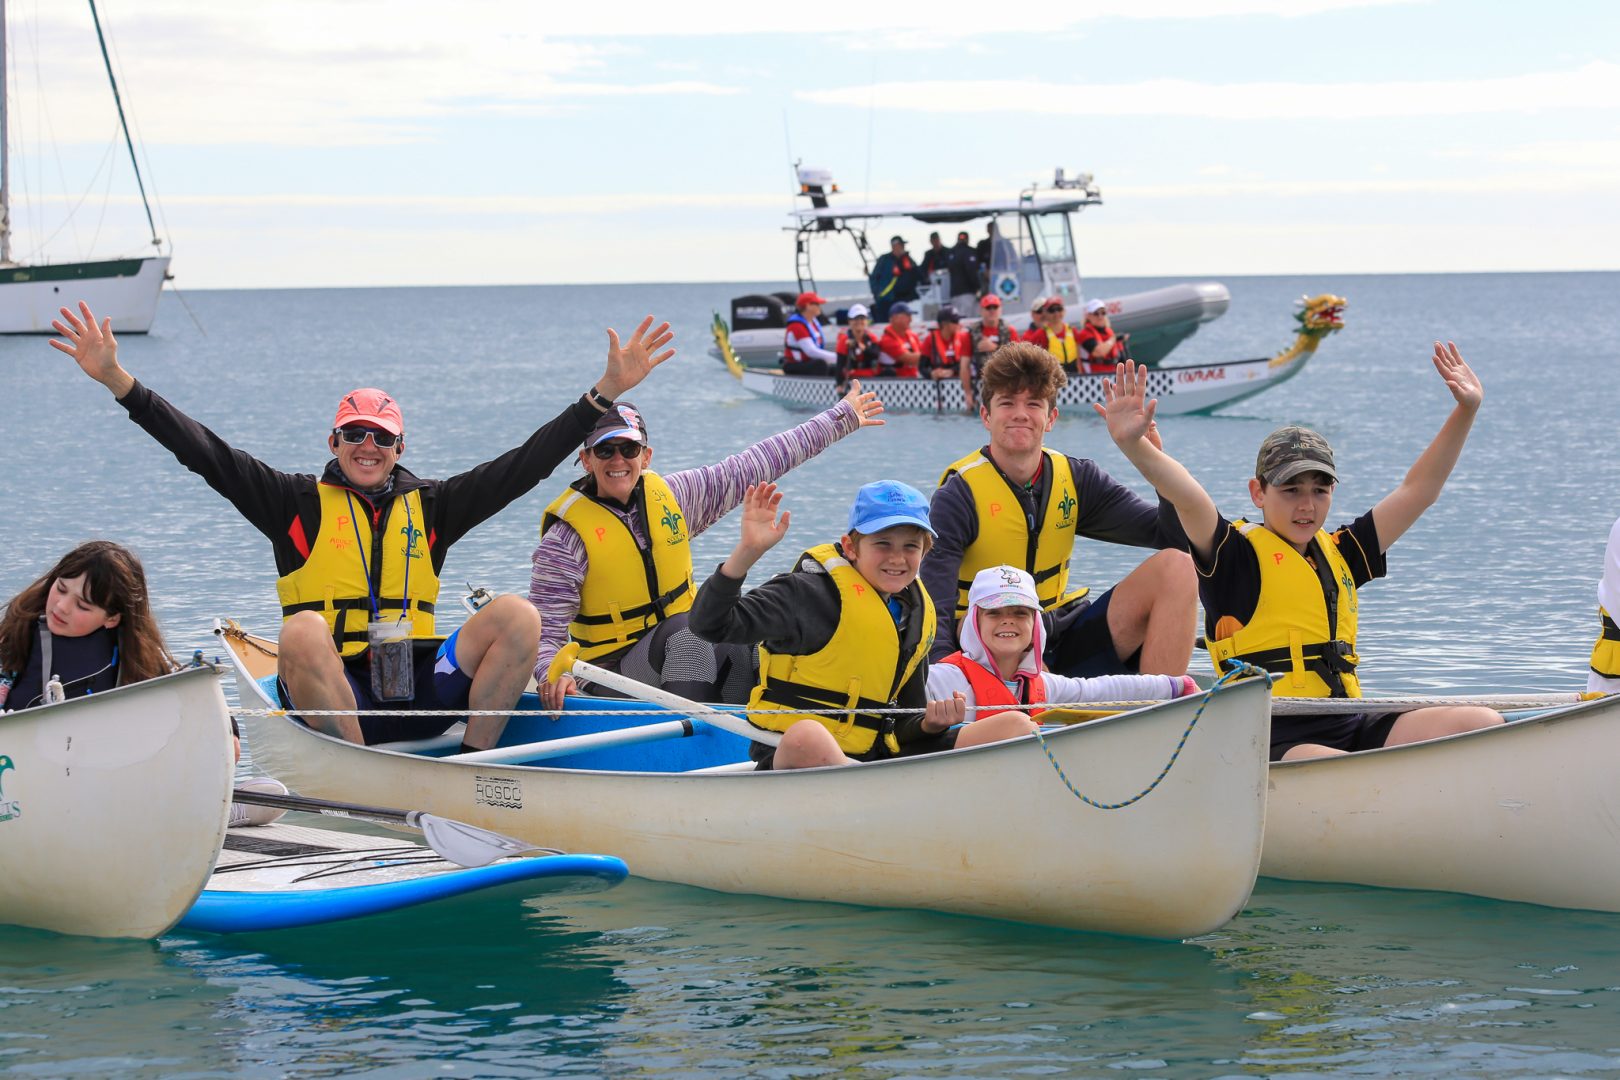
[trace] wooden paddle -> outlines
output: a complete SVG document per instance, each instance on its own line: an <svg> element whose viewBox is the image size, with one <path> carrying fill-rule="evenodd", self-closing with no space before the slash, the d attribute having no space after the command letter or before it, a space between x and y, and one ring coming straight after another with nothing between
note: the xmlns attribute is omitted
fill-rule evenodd
<svg viewBox="0 0 1620 1080"><path fill-rule="evenodd" d="M401 824L422 832L430 847L443 858L465 867L478 867L512 856L540 852L556 855L560 852L462 822L415 810L403 810L330 801L289 794L284 795L238 790L233 792L233 802L302 811L330 816L392 824Z"/></svg>
<svg viewBox="0 0 1620 1080"><path fill-rule="evenodd" d="M663 706L698 721L774 748L780 742L781 734L756 727L741 717L724 712L578 659L579 643L571 642L558 652L547 672L547 681L553 683L565 673L621 692L633 698Z"/></svg>

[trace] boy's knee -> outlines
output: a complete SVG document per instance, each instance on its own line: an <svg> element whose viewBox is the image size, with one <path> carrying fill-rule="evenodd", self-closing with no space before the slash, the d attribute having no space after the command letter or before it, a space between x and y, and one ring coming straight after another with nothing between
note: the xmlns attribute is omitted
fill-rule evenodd
<svg viewBox="0 0 1620 1080"><path fill-rule="evenodd" d="M1196 594L1197 578L1194 563L1189 553L1176 549L1163 549L1147 560L1153 566L1162 586L1178 587Z"/></svg>

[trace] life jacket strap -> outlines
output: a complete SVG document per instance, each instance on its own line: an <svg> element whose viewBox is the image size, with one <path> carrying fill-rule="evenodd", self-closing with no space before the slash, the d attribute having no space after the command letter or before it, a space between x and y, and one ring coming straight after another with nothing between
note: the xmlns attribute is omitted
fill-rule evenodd
<svg viewBox="0 0 1620 1080"><path fill-rule="evenodd" d="M368 612L372 609L369 597L347 599L333 599L329 604L324 601L312 601L283 605L282 610L284 618L303 611L324 611L328 610L343 611L356 610ZM416 600L408 601L391 598L381 598L378 603L379 611L400 610L412 608L424 614L434 614L437 606L433 601Z"/></svg>
<svg viewBox="0 0 1620 1080"><path fill-rule="evenodd" d="M1607 613L1603 613L1601 616L1602 624L1601 640L1620 641L1620 626Z"/></svg>
<svg viewBox="0 0 1620 1080"><path fill-rule="evenodd" d="M1341 676L1355 674L1357 663L1348 658L1354 654L1354 647L1347 642L1337 640L1323 643L1309 643L1303 646L1301 658L1306 669L1318 675L1329 687L1335 697L1349 696ZM1290 647L1235 654L1235 658L1257 665L1274 674L1290 674L1293 670L1294 658Z"/></svg>
<svg viewBox="0 0 1620 1080"><path fill-rule="evenodd" d="M662 621L669 606L686 594L690 586L690 582L684 579L675 588L645 604L621 610L617 618L611 614L597 615L576 614L573 621L581 625L604 625L654 615L658 621Z"/></svg>
<svg viewBox="0 0 1620 1080"><path fill-rule="evenodd" d="M859 711L863 709L872 710L888 708L890 703L873 699L858 697L852 705L847 699L839 699L826 689L775 678L766 677L761 697L770 704L790 709L851 709L845 715L855 726L886 734L894 730L894 717Z"/></svg>

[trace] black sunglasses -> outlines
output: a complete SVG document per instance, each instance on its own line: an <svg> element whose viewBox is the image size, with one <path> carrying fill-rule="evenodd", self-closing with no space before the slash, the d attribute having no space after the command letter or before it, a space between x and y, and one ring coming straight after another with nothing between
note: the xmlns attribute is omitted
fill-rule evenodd
<svg viewBox="0 0 1620 1080"><path fill-rule="evenodd" d="M617 455L629 460L638 457L644 449L643 445L632 441L624 440L620 440L596 444L591 449L594 456L601 460L611 460Z"/></svg>
<svg viewBox="0 0 1620 1080"><path fill-rule="evenodd" d="M362 445L368 436L372 438L374 445L380 449L393 448L402 436L363 426L347 426L335 429L334 434L340 438L342 442L352 445Z"/></svg>

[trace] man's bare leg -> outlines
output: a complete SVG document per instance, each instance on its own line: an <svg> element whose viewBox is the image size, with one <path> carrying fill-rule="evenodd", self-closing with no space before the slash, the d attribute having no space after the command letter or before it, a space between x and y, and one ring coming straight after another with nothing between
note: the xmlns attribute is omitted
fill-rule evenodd
<svg viewBox="0 0 1620 1080"><path fill-rule="evenodd" d="M1198 593L1196 573L1190 555L1178 550L1164 549L1147 559L1114 587L1106 616L1117 655L1123 660L1140 649L1139 672L1150 674L1183 675L1188 671L1196 630Z"/></svg>
<svg viewBox="0 0 1620 1080"><path fill-rule="evenodd" d="M348 710L349 715L307 717L307 722L316 730L359 745L364 742L358 719L352 712L357 708L354 693L345 676L344 667L324 618L313 610L294 614L284 622L278 644L278 673L287 690L295 709L324 710Z"/></svg>
<svg viewBox="0 0 1620 1080"><path fill-rule="evenodd" d="M540 615L524 596L504 594L473 614L460 629L456 642L456 665L472 678L468 704L469 710L512 710L533 674L541 627ZM469 748L488 749L497 743L509 718L502 716L469 716L464 742Z"/></svg>

